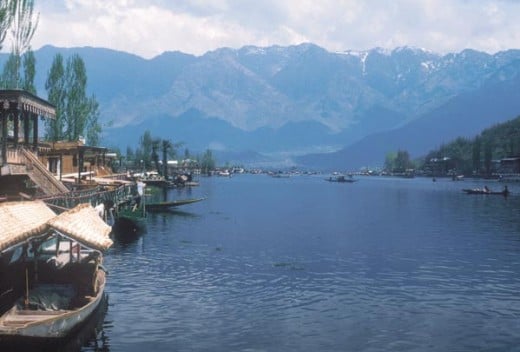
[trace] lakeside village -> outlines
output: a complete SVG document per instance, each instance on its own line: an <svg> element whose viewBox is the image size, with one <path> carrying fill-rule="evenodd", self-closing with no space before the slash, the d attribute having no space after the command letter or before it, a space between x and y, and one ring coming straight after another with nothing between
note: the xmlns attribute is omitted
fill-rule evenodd
<svg viewBox="0 0 520 352"><path fill-rule="evenodd" d="M53 105L29 92L17 89L0 91L0 278L0 344L48 339L54 340L67 337L88 319L103 302L106 272L103 263L103 253L111 247L116 236L135 236L141 231L147 212L201 201L204 198L157 202L146 202L145 184L163 187L191 187L199 185L191 176L196 170L186 170L183 165L165 162L161 174L166 175L171 171L172 177L159 176L159 172L146 172L141 165L136 165L140 170L127 170L123 173L114 172L112 166L117 164L117 155L106 148L85 145L84 141L50 142L39 139L40 122L56 119L56 110Z"/></svg>
<svg viewBox="0 0 520 352"><path fill-rule="evenodd" d="M202 201L204 198L156 202L146 202L146 194L143 190L146 184L162 187L191 187L199 185L192 175L202 173L228 176L246 171L242 168L217 169L212 165L201 171L199 166L191 168L167 160L165 151L161 163L154 150L156 170L147 171L142 162L130 169L123 168L119 157L105 148L85 145L82 141L70 142L48 142L39 140L39 123L56 117L55 106L24 90L0 90L1 153L0 158L0 276L0 344L7 340L42 338L49 339L66 337L91 315L102 302L105 283L105 270L103 266L103 253L112 245L115 234L130 235L138 232L147 212ZM407 153L399 152L395 158L387 158L387 171L377 172L366 170L359 172L334 173L324 179L331 182L356 182L360 175L389 175L401 177L415 177L418 173L411 168ZM432 159L419 175L431 177L450 177L460 181L464 176L455 172L454 160L450 158ZM520 175L520 158L506 158L487 165L489 174L500 172L507 175ZM294 169L288 171L266 172L257 169L246 172L254 173L266 173L274 177L287 177L302 173ZM113 172L114 165L121 169ZM471 194L477 190L464 190Z"/></svg>

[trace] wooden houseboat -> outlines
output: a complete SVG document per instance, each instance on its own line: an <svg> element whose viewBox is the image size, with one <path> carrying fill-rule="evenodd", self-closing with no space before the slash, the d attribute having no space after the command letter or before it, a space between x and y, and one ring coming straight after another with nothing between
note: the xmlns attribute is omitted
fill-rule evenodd
<svg viewBox="0 0 520 352"><path fill-rule="evenodd" d="M88 204L83 204L57 215L41 201L11 202L0 203L0 220L3 230L0 234L0 320L0 342L24 339L53 339L66 337L81 326L96 309L102 300L105 283L105 272L102 266L103 257L102 253L113 244L109 236L111 228L105 224L94 209Z"/></svg>

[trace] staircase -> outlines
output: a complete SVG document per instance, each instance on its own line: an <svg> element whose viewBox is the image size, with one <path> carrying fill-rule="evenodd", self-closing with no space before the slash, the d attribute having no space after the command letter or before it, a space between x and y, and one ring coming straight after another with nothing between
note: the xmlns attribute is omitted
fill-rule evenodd
<svg viewBox="0 0 520 352"><path fill-rule="evenodd" d="M25 159L26 171L31 180L47 195L55 195L65 193L69 191L65 185L55 178L55 177L39 160L35 154L30 151L23 148L18 148Z"/></svg>

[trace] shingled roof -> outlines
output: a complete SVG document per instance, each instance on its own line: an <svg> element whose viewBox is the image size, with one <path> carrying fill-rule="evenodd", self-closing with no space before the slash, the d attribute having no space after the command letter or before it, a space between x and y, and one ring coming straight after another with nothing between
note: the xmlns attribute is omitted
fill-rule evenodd
<svg viewBox="0 0 520 352"><path fill-rule="evenodd" d="M47 222L57 215L42 201L32 201L30 202L12 202L0 203L0 252L16 244L23 242L33 236L42 234L48 227Z"/></svg>
<svg viewBox="0 0 520 352"><path fill-rule="evenodd" d="M50 229L54 229L60 232L64 235L79 242L88 247L102 251L108 249L113 243L109 236L111 229L99 216L90 204L82 204L57 216L43 201L28 201L26 202L12 202L0 203L0 252L1 252L15 245L22 243L32 237L43 234Z"/></svg>
<svg viewBox="0 0 520 352"><path fill-rule="evenodd" d="M95 249L104 251L110 247L114 242L108 237L111 231L111 227L106 224L90 204L84 203L79 205L72 209L63 213L48 221L49 226L57 230L72 239L82 243L87 246Z"/></svg>

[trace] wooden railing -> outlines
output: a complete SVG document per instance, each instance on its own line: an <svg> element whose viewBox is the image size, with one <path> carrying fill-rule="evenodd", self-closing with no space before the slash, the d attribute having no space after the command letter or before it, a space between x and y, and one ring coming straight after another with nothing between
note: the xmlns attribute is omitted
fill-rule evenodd
<svg viewBox="0 0 520 352"><path fill-rule="evenodd" d="M18 148L8 148L7 151L7 156L6 154L8 164L24 164L25 160L25 158Z"/></svg>

